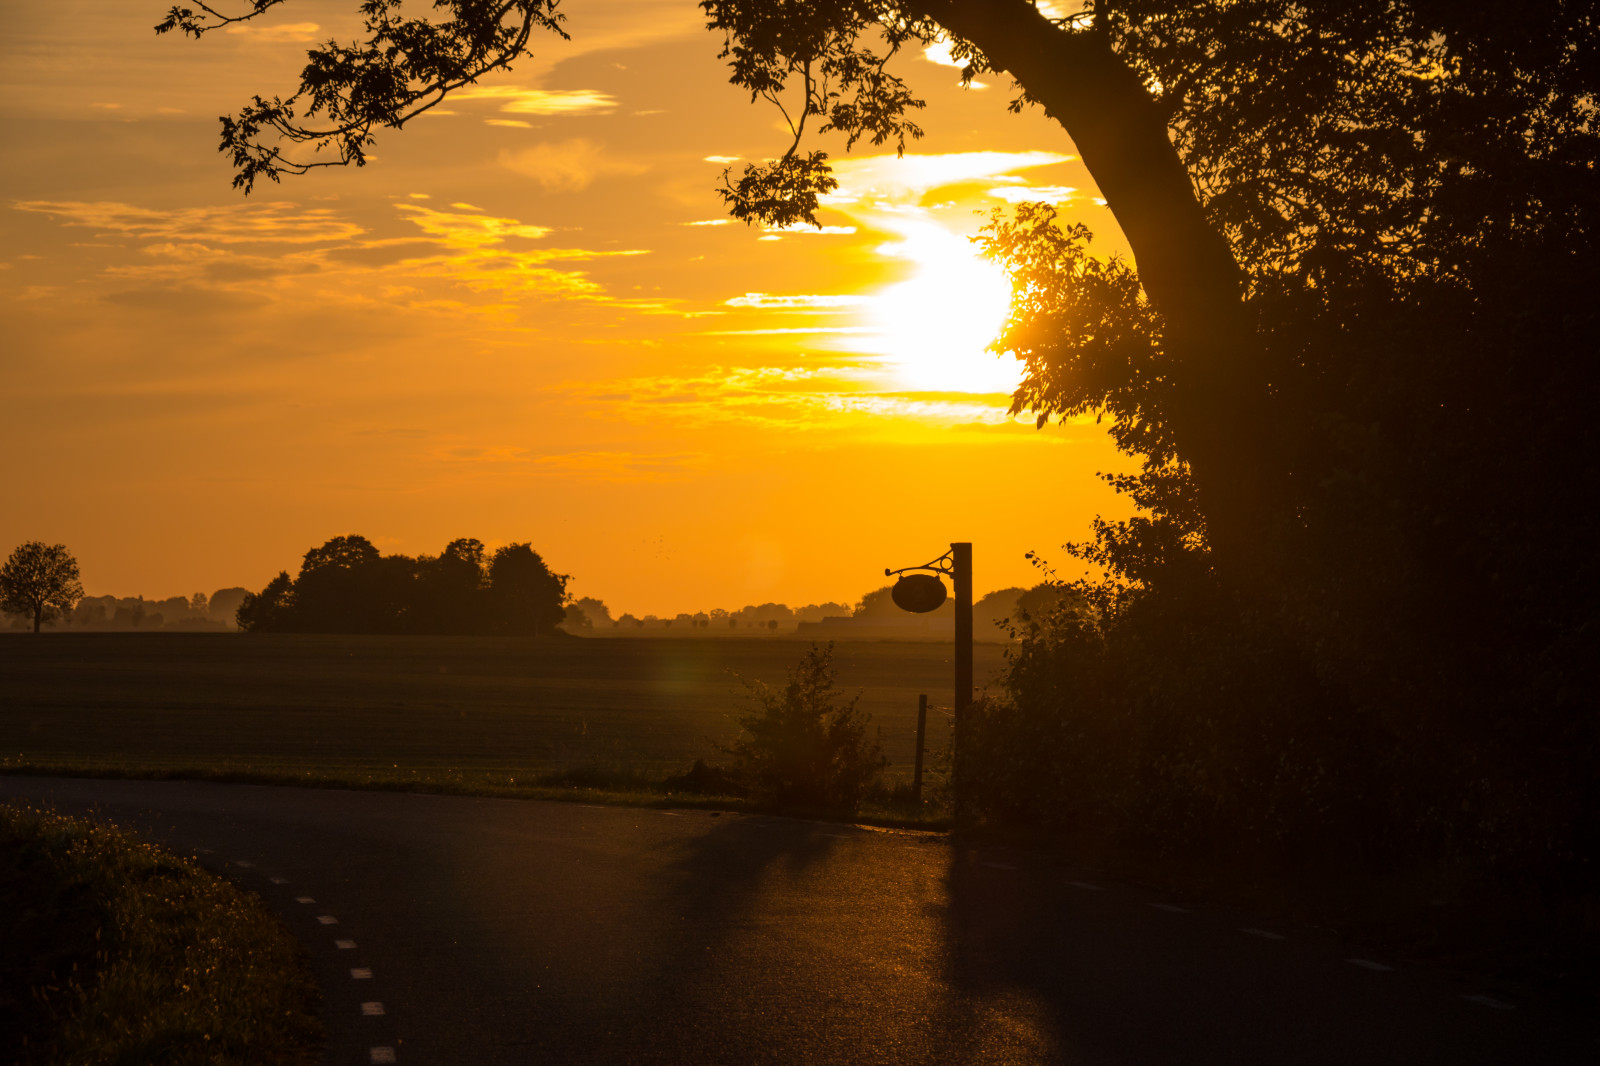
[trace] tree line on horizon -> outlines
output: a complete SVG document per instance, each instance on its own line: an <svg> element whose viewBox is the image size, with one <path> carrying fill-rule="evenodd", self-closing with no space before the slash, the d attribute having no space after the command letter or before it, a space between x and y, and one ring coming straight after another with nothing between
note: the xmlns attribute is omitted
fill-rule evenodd
<svg viewBox="0 0 1600 1066"><path fill-rule="evenodd" d="M863 627L897 627L916 617L954 619L954 600L947 600L939 609L922 616L910 616L892 602L890 584L870 591L852 605L833 601L794 608L774 601L730 610L719 608L691 613L681 612L671 617L648 614L640 617L628 612L613 618L609 607L600 599L586 596L568 603L562 628L574 634L640 630L671 630L675 632L717 634L747 630L785 631L802 624L838 619ZM1026 618L1042 618L1056 610L1063 595L1073 595L1057 582L1042 582L1031 587L1013 586L995 590L977 599L972 606L975 640L1004 640L1010 635L1006 630Z"/></svg>
<svg viewBox="0 0 1600 1066"><path fill-rule="evenodd" d="M282 570L261 592L247 595L237 610L237 625L244 632L444 635L488 635L542 636L550 634L565 617L567 575L553 573L528 543L512 543L488 553L480 540L464 538L451 541L438 556L384 555L362 535L337 536L306 552L296 577Z"/></svg>

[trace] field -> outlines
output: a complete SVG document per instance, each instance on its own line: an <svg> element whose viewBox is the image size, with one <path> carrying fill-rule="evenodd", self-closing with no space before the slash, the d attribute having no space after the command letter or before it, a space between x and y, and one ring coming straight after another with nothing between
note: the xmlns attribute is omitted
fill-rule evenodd
<svg viewBox="0 0 1600 1066"><path fill-rule="evenodd" d="M660 779L706 757L738 734L737 720L751 705L741 678L778 685L810 645L795 640L597 639L527 640L480 638L86 633L0 636L0 769L185 776L519 791L536 777ZM945 644L859 642L835 646L839 687L862 693L861 704L881 729L893 777L910 777L918 694L930 695L929 751L945 747L952 681L951 648ZM1004 661L1000 645L978 645L974 675L981 687Z"/></svg>

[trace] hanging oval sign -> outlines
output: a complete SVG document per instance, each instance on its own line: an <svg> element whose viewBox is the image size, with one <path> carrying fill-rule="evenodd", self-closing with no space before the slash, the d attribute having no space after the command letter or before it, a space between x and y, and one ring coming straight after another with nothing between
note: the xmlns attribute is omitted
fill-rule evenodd
<svg viewBox="0 0 1600 1066"><path fill-rule="evenodd" d="M925 573L902 575L891 589L891 597L894 603L902 609L914 613L926 613L936 610L945 602L947 595L945 586L936 575Z"/></svg>

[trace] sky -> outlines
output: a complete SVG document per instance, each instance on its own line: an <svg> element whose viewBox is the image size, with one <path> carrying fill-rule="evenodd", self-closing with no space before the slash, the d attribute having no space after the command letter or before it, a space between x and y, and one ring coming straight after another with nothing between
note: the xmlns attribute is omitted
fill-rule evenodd
<svg viewBox="0 0 1600 1066"><path fill-rule="evenodd" d="M715 189L724 168L781 154L789 139L779 112L733 88L693 0L575 0L565 6L571 40L536 41L535 54L399 131L381 131L367 167L325 169L241 196L217 150L218 120L256 94L290 93L309 44L354 33L354 0L291 0L262 20L197 42L151 32L167 6L157 0L55 0L9 11L0 39L0 453L5 456L0 552L31 539L68 545L90 594L161 597L240 585L256 589L329 537L359 532L387 553L434 554L455 537L532 544L575 593L636 614L853 600L883 583L883 570L931 561L953 541L973 541L977 593L1040 579L1025 553L1038 551L1068 577L1082 571L1059 546L1088 536L1090 519L1130 510L1095 474L1130 469L1092 418L1044 428L1006 413L1019 364L984 350L1005 316L1006 280L969 242L993 208L1044 198L1093 230L1096 255L1129 254L1066 134L1037 110L1010 115L1006 80L965 89L938 51L904 55L896 68L929 103L907 155L824 139L842 184L818 215L823 228L770 232L729 220Z"/></svg>

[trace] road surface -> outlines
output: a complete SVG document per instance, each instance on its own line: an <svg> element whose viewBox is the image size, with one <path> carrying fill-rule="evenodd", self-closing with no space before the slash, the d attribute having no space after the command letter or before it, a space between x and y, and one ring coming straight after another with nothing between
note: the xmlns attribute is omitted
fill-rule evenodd
<svg viewBox="0 0 1600 1066"><path fill-rule="evenodd" d="M0 776L0 795L101 814L201 860L262 897L309 949L324 995L329 1064L728 1066L854 1064L1374 1064L1548 1064L1600 1062L1599 1023L1519 1001L1501 991L1290 929L1149 894L1019 853L954 847L943 837L765 817L461 797L175 782L122 782Z"/></svg>

